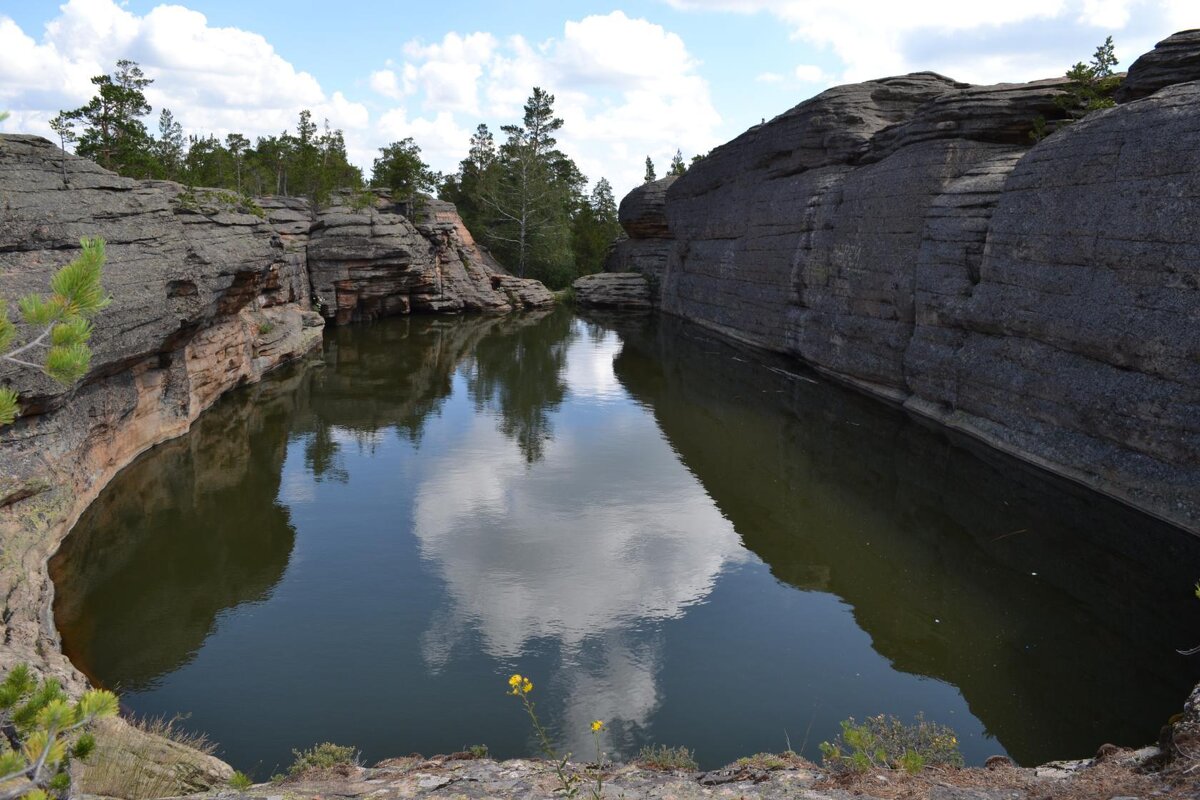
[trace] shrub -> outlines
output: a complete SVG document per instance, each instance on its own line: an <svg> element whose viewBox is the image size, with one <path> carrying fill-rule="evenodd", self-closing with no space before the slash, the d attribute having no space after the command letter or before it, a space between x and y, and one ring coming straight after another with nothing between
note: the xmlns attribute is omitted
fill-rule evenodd
<svg viewBox="0 0 1200 800"><path fill-rule="evenodd" d="M865 771L872 768L903 769L911 773L917 773L927 765L962 766L963 760L955 734L949 727L927 721L919 713L913 724L907 725L889 714L870 717L860 724L851 718L841 723L842 731L833 742L822 742L820 747L825 765L836 771Z"/></svg>
<svg viewBox="0 0 1200 800"><path fill-rule="evenodd" d="M682 746L676 747L669 747L665 745L643 746L635 760L637 764L645 768L668 771L674 770L691 771L696 771L700 768L694 757L693 752Z"/></svg>
<svg viewBox="0 0 1200 800"><path fill-rule="evenodd" d="M95 720L116 715L118 706L116 695L104 690L90 690L72 704L56 680L37 681L27 664L14 666L0 685L0 727L8 736L0 738L0 794L0 800L13 800L21 796L27 800L44 800L51 795L71 796L71 759L87 759L97 743L88 729Z"/></svg>
<svg viewBox="0 0 1200 800"><path fill-rule="evenodd" d="M230 787L239 791L245 790L253 785L253 780L247 775L240 771L235 771L228 781Z"/></svg>
<svg viewBox="0 0 1200 800"><path fill-rule="evenodd" d="M359 765L358 752L354 747L325 742L314 746L305 751L293 750L295 760L289 768L289 775L295 776L313 770L321 770L339 766L355 766Z"/></svg>

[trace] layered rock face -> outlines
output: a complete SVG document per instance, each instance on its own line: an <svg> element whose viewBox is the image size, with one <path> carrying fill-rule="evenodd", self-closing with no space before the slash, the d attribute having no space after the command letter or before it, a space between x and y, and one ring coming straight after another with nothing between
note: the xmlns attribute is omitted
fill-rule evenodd
<svg viewBox="0 0 1200 800"><path fill-rule="evenodd" d="M292 253L270 222L215 193L185 192L177 184L133 181L115 176L88 161L68 156L41 138L23 136L0 136L0 298L45 291L53 271L77 256L80 237L102 237L108 242L104 284L114 299L95 328L91 374L78 386L65 388L30 370L7 364L0 366L0 382L19 389L25 414L16 424L0 430L0 582L9 612L0 623L5 641L0 667L22 660L41 665L74 687L81 679L57 650L57 637L47 613L50 588L44 562L81 512L113 474L146 448L184 432L199 413L230 387L256 380L273 366L303 354L320 340L322 318L308 310L308 282L302 254Z"/></svg>
<svg viewBox="0 0 1200 800"><path fill-rule="evenodd" d="M1039 118L1056 123L1062 80L979 88L924 72L831 89L717 149L666 189L662 225L645 225L646 213L632 214L616 254L648 247L667 253L661 277L661 307L742 340L797 356L821 370L1193 530L1200 530L1200 283L1195 274L1200 253L1200 82L1158 88L1165 80L1200 79L1200 40L1187 32L1159 45L1171 58L1142 58L1131 71L1126 85L1148 87L1148 96L1062 128L1036 145L1031 135ZM653 208L657 187L653 183L632 193L621 207Z"/></svg>
<svg viewBox="0 0 1200 800"><path fill-rule="evenodd" d="M587 307L649 310L652 306L650 287L645 276L637 272L625 272L623 273L601 273L581 277L573 283L577 304Z"/></svg>
<svg viewBox="0 0 1200 800"><path fill-rule="evenodd" d="M414 312L450 312L467 311L502 312L551 304L554 298L538 281L510 276L474 242L451 203L427 199L415 215L416 225L403 212L408 209L382 196L343 195L335 198L331 206L318 210L308 244L309 270L322 313L337 324Z"/></svg>

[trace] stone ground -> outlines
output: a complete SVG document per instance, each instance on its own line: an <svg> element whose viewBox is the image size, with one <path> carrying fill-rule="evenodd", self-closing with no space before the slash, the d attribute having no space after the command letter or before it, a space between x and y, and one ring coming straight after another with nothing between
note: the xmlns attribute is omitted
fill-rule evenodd
<svg viewBox="0 0 1200 800"><path fill-rule="evenodd" d="M1103 800L1165 798L1171 800L1200 799L1200 763L1177 765L1163 772L1140 772L1161 753L1156 747L1132 752L1107 746L1094 760L1061 762L1032 769L1018 768L1000 757L990 768L928 769L916 776L885 770L838 776L800 758L774 759L776 768L758 768L752 759L709 772L661 771L633 765L605 765L602 797L618 800L698 800L702 798L737 798L741 800ZM520 798L524 800L564 797L551 763L539 760L496 761L460 753L429 758L417 756L388 760L370 768L347 766L319 771L253 787L241 792L228 789L190 797L229 800L298 800L302 798L361 798L365 800L391 800L395 798ZM595 786L595 767L573 764L572 769L583 778L577 796L589 799Z"/></svg>

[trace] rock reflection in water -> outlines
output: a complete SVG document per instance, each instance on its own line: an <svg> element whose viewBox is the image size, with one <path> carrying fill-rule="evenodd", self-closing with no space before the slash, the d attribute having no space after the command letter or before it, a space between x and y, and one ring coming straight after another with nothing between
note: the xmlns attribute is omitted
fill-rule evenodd
<svg viewBox="0 0 1200 800"><path fill-rule="evenodd" d="M328 331L322 359L226 397L187 437L152 451L116 478L54 559L57 619L69 654L101 683L126 687L125 701L142 713L195 712L189 723L210 733L237 767L266 775L290 762L290 749L326 740L354 743L369 759L485 742L501 757L533 753L526 721L502 687L511 670L535 675L539 708L561 746L586 753L588 720L609 721L608 751L628 756L646 743L686 744L709 766L755 750L817 745L848 715L921 711L958 729L973 760L1005 749L1025 762L1088 754L1105 738L1132 745L1149 740L1199 675L1173 653L1200 631L1200 607L1190 595L1200 542L1001 458L981 454L853 392L793 374L797 367L733 348L687 325L648 317L581 320L559 311L521 317L407 318Z"/></svg>
<svg viewBox="0 0 1200 800"><path fill-rule="evenodd" d="M120 473L115 490L106 490L88 510L50 563L51 574L58 587L54 611L68 656L95 680L127 690L143 690L189 661L213 629L215 617L224 610L264 599L282 576L293 547L294 532L287 509L276 502L285 452L287 427L304 377L294 367L265 383L226 398L198 420L189 435L161 446Z"/></svg>
<svg viewBox="0 0 1200 800"><path fill-rule="evenodd" d="M743 537L744 544L767 563L776 577L798 588L830 592L848 602L875 649L898 669L955 685L991 735L1023 764L1090 755L1104 740L1132 746L1151 741L1200 676L1200 665L1174 652L1200 625L1200 607L1190 595L1200 563L1200 540L998 454L918 425L896 409L795 373L796 365L743 352L673 318L639 321L612 319L626 342L615 368L624 388L651 408L669 441Z"/></svg>

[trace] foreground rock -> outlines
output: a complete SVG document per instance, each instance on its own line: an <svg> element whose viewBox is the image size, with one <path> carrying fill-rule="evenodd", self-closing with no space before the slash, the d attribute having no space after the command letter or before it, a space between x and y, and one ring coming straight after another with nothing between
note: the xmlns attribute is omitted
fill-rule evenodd
<svg viewBox="0 0 1200 800"><path fill-rule="evenodd" d="M627 800L729 798L768 800L791 798L803 800L900 800L1082 800L1130 797L1192 798L1194 785L1183 775L1140 772L1148 753L1114 749L1102 758L1021 770L1000 756L986 769L927 769L915 776L892 770L870 770L862 774L834 775L801 758L760 754L713 771L656 770L633 764L606 764L603 773L602 796ZM370 769L350 766L312 772L276 783L254 786L242 792L227 790L192 797L297 798L363 798L369 800L428 797L553 799L564 796L560 782L550 762L522 759L500 762L458 754L425 759L419 756L388 760ZM572 764L567 769L579 778L578 794L590 798L598 774L592 765Z"/></svg>
<svg viewBox="0 0 1200 800"><path fill-rule="evenodd" d="M1200 35L1189 31L1170 38L1130 70L1128 92L1145 98L1090 115L1035 144L1033 134L1059 126L1062 80L974 87L928 72L833 88L716 149L665 190L665 231L651 220L658 207L653 183L629 195L628 240L615 245L609 269L656 270L638 265L642 247L664 255L660 307L743 341L793 355L835 377L1194 531L1200 531L1200 376L1195 356L1200 350L1200 287L1193 270L1200 242L1200 81L1168 86L1169 81L1200 79Z"/></svg>
<svg viewBox="0 0 1200 800"><path fill-rule="evenodd" d="M626 273L602 273L584 276L573 282L576 303L586 307L629 309L650 309L652 305L649 285L646 278L641 274L636 272Z"/></svg>

